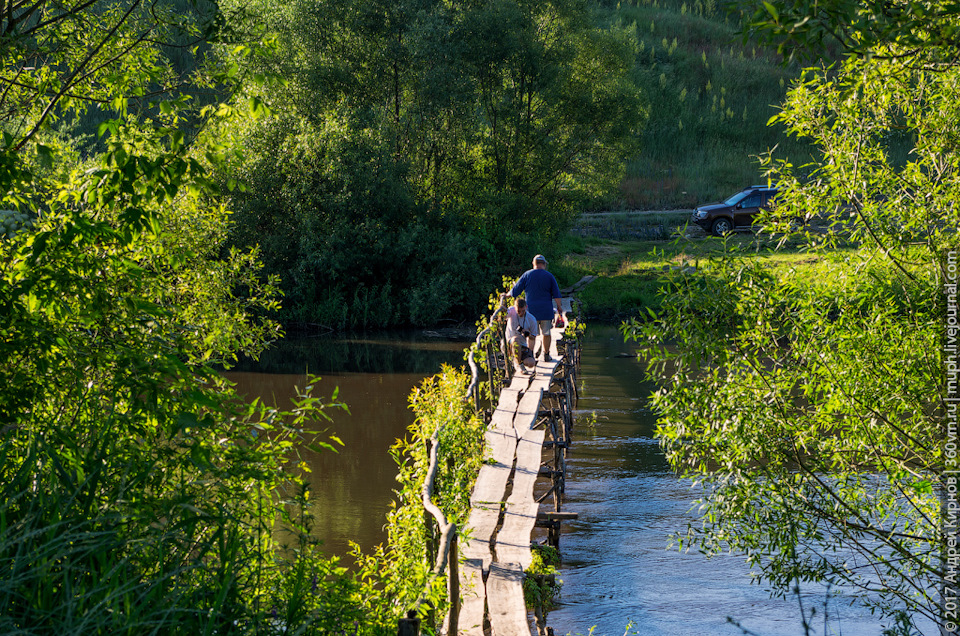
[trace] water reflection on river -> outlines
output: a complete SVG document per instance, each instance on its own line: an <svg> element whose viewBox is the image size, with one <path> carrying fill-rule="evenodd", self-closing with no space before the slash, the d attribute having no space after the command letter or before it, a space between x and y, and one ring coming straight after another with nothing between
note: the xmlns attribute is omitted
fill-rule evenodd
<svg viewBox="0 0 960 636"><path fill-rule="evenodd" d="M383 527L396 484L397 467L387 451L396 439L404 436L414 417L407 404L409 394L424 378L438 372L442 364L463 365L463 349L469 344L411 334L370 338L293 338L280 343L264 355L259 364L225 374L236 384L240 393L288 408L294 386L305 387L307 371L322 378L313 395L327 397L339 386L339 400L349 405L349 413L339 410L330 411L333 421L326 426L344 442L338 453L301 450L301 455L311 466L310 483L315 516L313 534L323 541L327 553L344 555L348 552L348 541L356 542L366 551L385 540Z"/></svg>

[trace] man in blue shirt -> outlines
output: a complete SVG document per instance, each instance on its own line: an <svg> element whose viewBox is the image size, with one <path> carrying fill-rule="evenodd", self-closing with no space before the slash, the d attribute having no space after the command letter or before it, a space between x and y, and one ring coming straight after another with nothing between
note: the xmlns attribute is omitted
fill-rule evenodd
<svg viewBox="0 0 960 636"><path fill-rule="evenodd" d="M544 355L544 361L551 362L550 350L551 340L551 330L553 319L553 308L550 303L555 304L557 313L562 315L559 287L555 277L547 271L547 261L542 254L537 254L533 260L533 268L523 274L507 295L517 298L521 293L526 292L528 311L536 319L542 340L542 344Z"/></svg>

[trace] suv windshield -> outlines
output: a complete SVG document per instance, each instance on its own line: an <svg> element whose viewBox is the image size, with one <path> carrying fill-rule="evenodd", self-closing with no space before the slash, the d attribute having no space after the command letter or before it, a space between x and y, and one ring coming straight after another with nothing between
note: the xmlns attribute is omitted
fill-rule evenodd
<svg viewBox="0 0 960 636"><path fill-rule="evenodd" d="M734 195L725 201L724 200L724 204L729 206L733 206L740 202L740 201L746 197L749 192L739 192Z"/></svg>

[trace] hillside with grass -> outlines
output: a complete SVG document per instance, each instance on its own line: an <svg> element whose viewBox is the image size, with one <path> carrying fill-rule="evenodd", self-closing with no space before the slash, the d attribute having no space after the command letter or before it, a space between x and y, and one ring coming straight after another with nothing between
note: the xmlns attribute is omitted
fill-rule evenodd
<svg viewBox="0 0 960 636"><path fill-rule="evenodd" d="M792 156L808 154L804 146L787 138L781 128L766 125L782 103L791 80L800 75L798 65L784 65L776 51L745 40L740 32L746 18L711 0L633 0L601 8L602 21L611 26L634 27L639 41L635 74L650 104L649 118L642 133L640 154L627 160L626 173L618 191L595 203L595 209L666 209L689 208L706 201L719 200L747 185L764 182L757 157L777 146ZM743 5L750 12L755 7Z"/></svg>

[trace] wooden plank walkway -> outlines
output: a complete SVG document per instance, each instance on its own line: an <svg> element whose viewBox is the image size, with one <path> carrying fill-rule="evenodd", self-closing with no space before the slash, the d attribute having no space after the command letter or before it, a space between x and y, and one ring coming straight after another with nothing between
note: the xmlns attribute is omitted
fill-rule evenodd
<svg viewBox="0 0 960 636"><path fill-rule="evenodd" d="M471 538L463 546L464 561L460 571L460 585L463 602L460 610L458 634L484 636L486 626L492 636L524 636L537 633L536 627L530 624L523 597L522 584L525 570L532 562L531 536L537 520L539 505L534 496L534 487L542 465L545 430L537 425L545 395L554 381L560 362L556 344L563 335L563 329L553 328L549 363L538 360L534 375L517 374L503 390L485 435L487 460L480 470L471 500L472 507L466 530ZM563 298L562 307L567 321L571 311L570 298Z"/></svg>

